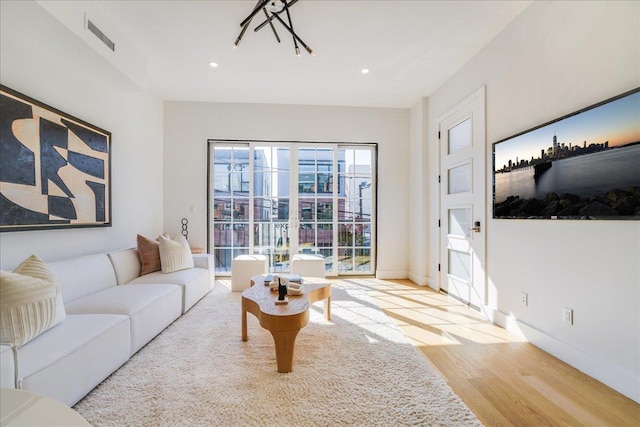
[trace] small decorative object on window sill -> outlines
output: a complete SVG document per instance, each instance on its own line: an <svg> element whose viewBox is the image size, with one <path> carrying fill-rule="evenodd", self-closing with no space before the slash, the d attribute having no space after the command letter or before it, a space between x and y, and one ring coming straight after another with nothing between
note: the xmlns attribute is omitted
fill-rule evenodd
<svg viewBox="0 0 640 427"><path fill-rule="evenodd" d="M184 239L188 239L188 219L186 218L182 218L181 221L182 227L181 234L186 238Z"/></svg>

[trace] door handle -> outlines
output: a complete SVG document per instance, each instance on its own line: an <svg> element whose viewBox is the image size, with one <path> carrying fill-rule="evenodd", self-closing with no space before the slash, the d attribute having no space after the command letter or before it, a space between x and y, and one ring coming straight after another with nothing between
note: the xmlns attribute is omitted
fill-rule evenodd
<svg viewBox="0 0 640 427"><path fill-rule="evenodd" d="M475 232L478 233L481 231L480 225L480 223L479 221L475 221L477 222L474 222L474 227L473 227L469 229Z"/></svg>

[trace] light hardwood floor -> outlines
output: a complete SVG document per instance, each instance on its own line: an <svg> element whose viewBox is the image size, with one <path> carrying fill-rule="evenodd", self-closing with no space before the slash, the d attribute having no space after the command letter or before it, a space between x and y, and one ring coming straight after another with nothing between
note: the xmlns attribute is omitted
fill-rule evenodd
<svg viewBox="0 0 640 427"><path fill-rule="evenodd" d="M450 297L406 280L388 281L373 279L353 279L367 290L370 296L400 328L411 341L439 371L455 391L486 426L640 426L640 405L610 388L500 327L489 322L478 312Z"/></svg>

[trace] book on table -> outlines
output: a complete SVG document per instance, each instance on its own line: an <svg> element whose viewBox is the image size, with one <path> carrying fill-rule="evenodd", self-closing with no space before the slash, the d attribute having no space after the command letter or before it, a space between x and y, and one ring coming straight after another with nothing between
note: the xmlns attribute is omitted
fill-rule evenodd
<svg viewBox="0 0 640 427"><path fill-rule="evenodd" d="M266 276L265 274L264 282L265 286L268 286L270 282L274 279L274 276L277 276L281 278L286 278L289 282L296 283L302 283L302 278L300 275L294 274L284 274L280 275L268 274Z"/></svg>

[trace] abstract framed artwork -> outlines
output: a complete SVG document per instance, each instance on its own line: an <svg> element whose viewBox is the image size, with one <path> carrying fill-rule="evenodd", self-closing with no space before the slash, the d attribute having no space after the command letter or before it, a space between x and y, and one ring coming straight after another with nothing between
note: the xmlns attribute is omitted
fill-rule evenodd
<svg viewBox="0 0 640 427"><path fill-rule="evenodd" d="M627 92L497 142L493 144L493 217L499 219L541 219L640 220L640 87Z"/></svg>
<svg viewBox="0 0 640 427"><path fill-rule="evenodd" d="M111 133L58 110L4 86L0 85L0 232L62 228L111 226Z"/></svg>

